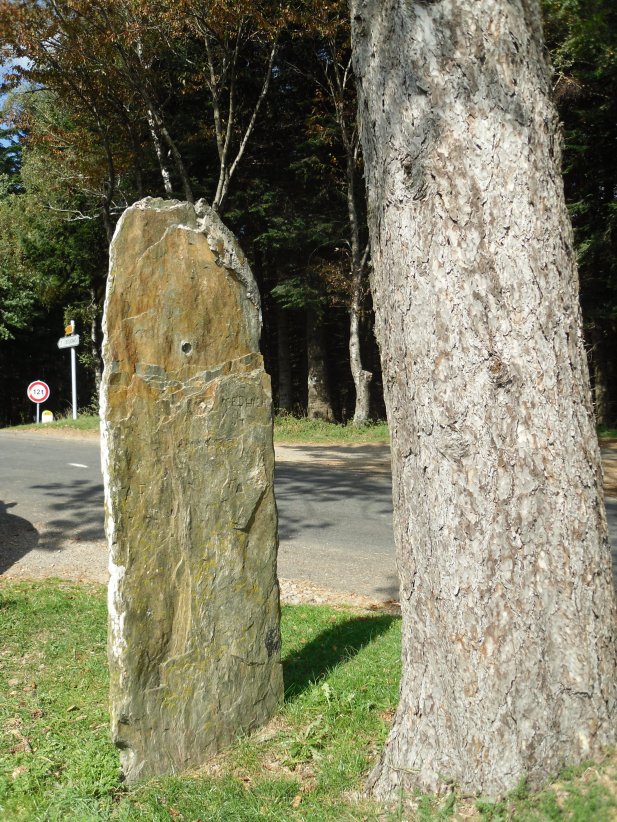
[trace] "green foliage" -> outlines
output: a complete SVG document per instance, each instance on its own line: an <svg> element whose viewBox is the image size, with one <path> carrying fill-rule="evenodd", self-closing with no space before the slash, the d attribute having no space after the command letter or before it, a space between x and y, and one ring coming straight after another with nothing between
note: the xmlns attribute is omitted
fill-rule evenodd
<svg viewBox="0 0 617 822"><path fill-rule="evenodd" d="M284 309L300 309L309 307L315 309L321 309L324 305L326 301L326 297L322 289L317 288L306 281L299 277L291 277L273 288L271 293Z"/></svg>
<svg viewBox="0 0 617 822"><path fill-rule="evenodd" d="M4 422L4 403L8 403L9 393L15 395L15 385L27 385L32 378L32 369L52 375L59 359L55 343L68 319L74 319L82 332L100 319L107 267L107 243L103 225L88 213L87 197L65 185L70 176L65 157L46 142L39 143L28 140L22 148L19 163L0 187L0 341L16 340L21 357L15 362L7 347L0 349L0 370L6 372L6 361L13 359L12 385L5 379L0 396L0 422ZM13 94L12 103L29 112L32 131L45 132L49 116L57 120L61 116L53 98L48 93L31 91L25 101ZM98 358L88 348L86 335L80 349L80 401L87 403L94 387L94 371L98 366ZM52 327L52 336L46 343L38 336L47 325ZM58 398L60 393L54 380L53 398ZM70 121L63 115L63 128L70 128ZM11 422L25 418L13 413Z"/></svg>
<svg viewBox="0 0 617 822"><path fill-rule="evenodd" d="M19 232L20 219L24 215L19 206L18 195L11 193L7 175L0 179L0 340L12 339L17 332L27 326L32 316L36 303L37 281L36 274L29 266L20 245Z"/></svg>
<svg viewBox="0 0 617 822"><path fill-rule="evenodd" d="M31 312L36 300L32 281L25 275L12 271L6 272L2 270L3 266L0 262L0 341L13 338L16 332L27 327ZM0 222L2 219L2 209L0 205ZM2 252L0 247L0 256Z"/></svg>

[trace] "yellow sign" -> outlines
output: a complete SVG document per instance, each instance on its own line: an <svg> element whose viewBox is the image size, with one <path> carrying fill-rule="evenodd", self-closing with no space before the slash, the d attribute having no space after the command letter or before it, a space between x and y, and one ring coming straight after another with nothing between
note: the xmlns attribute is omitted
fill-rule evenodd
<svg viewBox="0 0 617 822"><path fill-rule="evenodd" d="M73 332L73 326L74 325L70 324L69 325L65 327L65 335L71 335Z"/></svg>

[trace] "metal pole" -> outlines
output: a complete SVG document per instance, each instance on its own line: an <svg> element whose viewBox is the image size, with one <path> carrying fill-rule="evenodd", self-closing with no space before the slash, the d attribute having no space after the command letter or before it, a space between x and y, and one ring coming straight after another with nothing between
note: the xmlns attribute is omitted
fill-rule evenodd
<svg viewBox="0 0 617 822"><path fill-rule="evenodd" d="M36 405L36 423L39 424L40 422L40 405L38 402Z"/></svg>
<svg viewBox="0 0 617 822"><path fill-rule="evenodd" d="M73 420L77 420L77 401L76 378L76 356L75 349L73 346L70 350L71 356L71 373L72 395L72 416ZM71 319L70 323L72 327L72 334L75 330L75 321Z"/></svg>

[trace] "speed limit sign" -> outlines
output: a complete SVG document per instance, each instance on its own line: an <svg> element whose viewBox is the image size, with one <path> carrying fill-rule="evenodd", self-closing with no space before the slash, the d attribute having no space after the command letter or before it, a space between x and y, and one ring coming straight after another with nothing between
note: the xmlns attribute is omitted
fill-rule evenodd
<svg viewBox="0 0 617 822"><path fill-rule="evenodd" d="M50 393L50 388L46 383L40 380L33 381L28 387L27 392L28 399L37 404L41 404L48 400Z"/></svg>

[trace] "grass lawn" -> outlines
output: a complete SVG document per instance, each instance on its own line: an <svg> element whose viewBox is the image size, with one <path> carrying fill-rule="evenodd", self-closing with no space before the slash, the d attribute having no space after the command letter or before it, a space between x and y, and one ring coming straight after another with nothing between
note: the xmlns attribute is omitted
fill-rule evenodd
<svg viewBox="0 0 617 822"><path fill-rule="evenodd" d="M100 425L99 415L90 413L79 413L76 420L73 420L71 416L60 417L48 423L31 423L14 426L12 428L21 430L66 429L84 431L99 431Z"/></svg>
<svg viewBox="0 0 617 822"><path fill-rule="evenodd" d="M300 418L289 415L280 415L275 417L274 426L274 441L283 443L288 442L322 444L389 444L389 432L387 423L383 421L371 422L362 426L347 424L330 423L318 420L310 420L306 417ZM71 429L85 431L99 431L99 416L94 414L80 414L76 421L69 417L61 418L45 424L46 428ZM600 440L617 440L617 430L599 426L598 433ZM14 427L25 430L43 428L43 424L27 424Z"/></svg>
<svg viewBox="0 0 617 822"><path fill-rule="evenodd" d="M397 617L322 606L288 606L283 609L283 655L287 699L280 712L264 730L239 742L199 773L149 781L128 791L118 781L118 759L108 735L105 596L102 587L51 581L0 585L0 820L13 821L161 820L195 822L249 822L253 820L359 820L436 820L443 819L608 821L617 819L617 758L609 756L603 764L564 773L558 781L539 794L529 795L523 788L499 805L451 796L445 798L415 797L408 806L386 810L360 797L365 776L384 741L398 695L400 628Z"/></svg>
<svg viewBox="0 0 617 822"><path fill-rule="evenodd" d="M389 436L387 422L375 422L360 426L337 424L284 415L275 417L274 430L274 440L280 442L359 444L364 443L389 443ZM24 430L29 430L45 428L54 429L70 429L86 431L99 431L99 416L92 414L80 414L75 421L71 417L61 418L45 424L28 424L15 427Z"/></svg>
<svg viewBox="0 0 617 822"><path fill-rule="evenodd" d="M368 423L362 426L346 425L295 417L289 415L275 416L274 429L274 442L336 443L341 444L377 443L389 445L389 433L386 421Z"/></svg>

